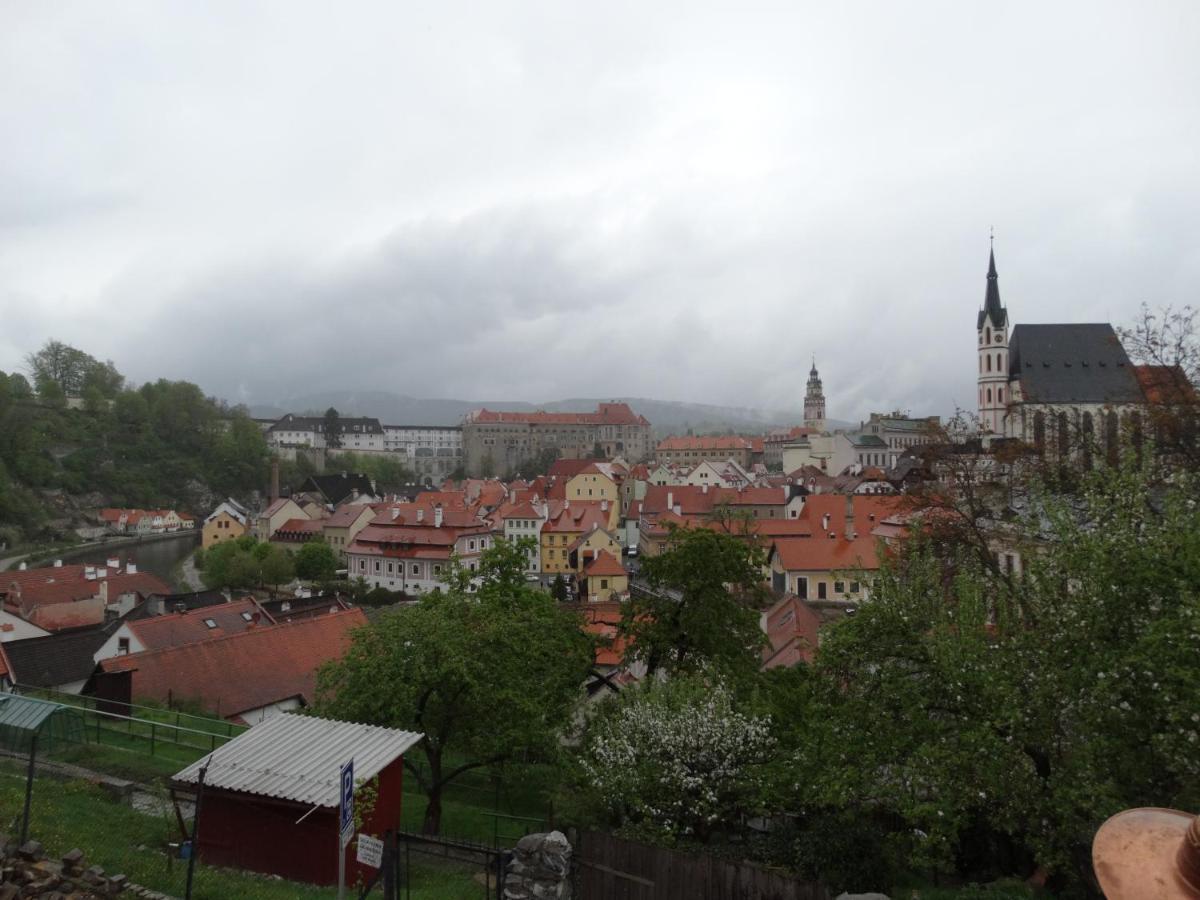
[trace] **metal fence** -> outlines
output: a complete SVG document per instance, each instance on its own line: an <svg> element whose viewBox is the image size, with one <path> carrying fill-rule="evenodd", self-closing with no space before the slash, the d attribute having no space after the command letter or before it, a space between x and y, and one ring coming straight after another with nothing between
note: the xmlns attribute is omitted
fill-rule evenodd
<svg viewBox="0 0 1200 900"><path fill-rule="evenodd" d="M573 896L579 900L828 900L829 893L820 883L804 880L751 863L731 861L711 855L697 855L622 839L610 834L586 831L575 835L573 862Z"/></svg>

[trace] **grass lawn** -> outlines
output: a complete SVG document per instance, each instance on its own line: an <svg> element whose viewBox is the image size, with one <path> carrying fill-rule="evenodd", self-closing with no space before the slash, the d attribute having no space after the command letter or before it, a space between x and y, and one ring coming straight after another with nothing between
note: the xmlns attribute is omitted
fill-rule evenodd
<svg viewBox="0 0 1200 900"><path fill-rule="evenodd" d="M180 860L170 861L164 850L168 840L178 840L177 825L162 816L142 813L113 799L101 789L82 781L60 781L43 777L35 781L30 835L42 843L52 858L76 847L84 851L90 864L100 865L109 873L124 873L134 882L175 897L183 897L187 864ZM193 896L198 900L226 900L233 897L254 900L280 900L336 897L336 890L287 882L236 870L211 868L199 863L196 868ZM480 897L483 887L471 879L474 872L414 865L412 876L412 897L422 900L454 900ZM13 833L19 826L24 797L24 775L22 767L5 761L0 764L0 829Z"/></svg>

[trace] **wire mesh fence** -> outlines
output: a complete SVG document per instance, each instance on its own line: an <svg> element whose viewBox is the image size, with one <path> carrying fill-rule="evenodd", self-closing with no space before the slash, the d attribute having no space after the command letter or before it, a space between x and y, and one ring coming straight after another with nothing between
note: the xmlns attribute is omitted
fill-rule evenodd
<svg viewBox="0 0 1200 900"><path fill-rule="evenodd" d="M171 776L241 731L222 721L152 707L130 708L131 715L98 709L80 697L76 702L54 703L41 696L0 696L0 830L14 847L28 839L40 842L49 861L66 873L66 863L53 863L74 850L72 871L98 868L169 898L334 898L336 887L314 885L211 864L205 860L203 799L195 797L172 789ZM396 896L419 900L499 897L498 863L502 850L530 831L542 829L547 814L541 774L537 767L466 774L445 792L443 830L454 837L428 837L420 834L426 799L414 778L408 778L397 828L396 870L391 884ZM346 896L381 897L388 885L381 876L369 885L362 876L348 883ZM200 842L194 840L197 818L200 824Z"/></svg>

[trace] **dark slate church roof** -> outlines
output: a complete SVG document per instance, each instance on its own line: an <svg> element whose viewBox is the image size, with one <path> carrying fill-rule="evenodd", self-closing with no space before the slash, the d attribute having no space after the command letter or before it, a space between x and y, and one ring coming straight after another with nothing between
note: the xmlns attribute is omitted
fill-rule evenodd
<svg viewBox="0 0 1200 900"><path fill-rule="evenodd" d="M1111 325L1106 323L1083 324L1066 324L1016 325L1012 331L1009 349L1009 377L1020 379L1024 402L1033 403L1136 403L1144 400L1132 365Z"/></svg>

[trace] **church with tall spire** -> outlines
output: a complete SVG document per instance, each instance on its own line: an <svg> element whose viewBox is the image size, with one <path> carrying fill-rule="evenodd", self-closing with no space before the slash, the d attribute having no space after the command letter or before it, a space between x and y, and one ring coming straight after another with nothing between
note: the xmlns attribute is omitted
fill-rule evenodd
<svg viewBox="0 0 1200 900"><path fill-rule="evenodd" d="M825 425L826 409L822 383L816 367L814 358L807 383L804 407L804 426L822 431Z"/></svg>
<svg viewBox="0 0 1200 900"><path fill-rule="evenodd" d="M994 247L990 248L984 302L977 314L977 364L978 422L983 433L998 437L1016 438L1044 450L1065 453L1083 444L1098 444L1115 454L1121 421L1137 416L1146 399L1142 389L1143 367L1134 366L1110 323L1026 324L1010 325L1008 311L1001 301Z"/></svg>

